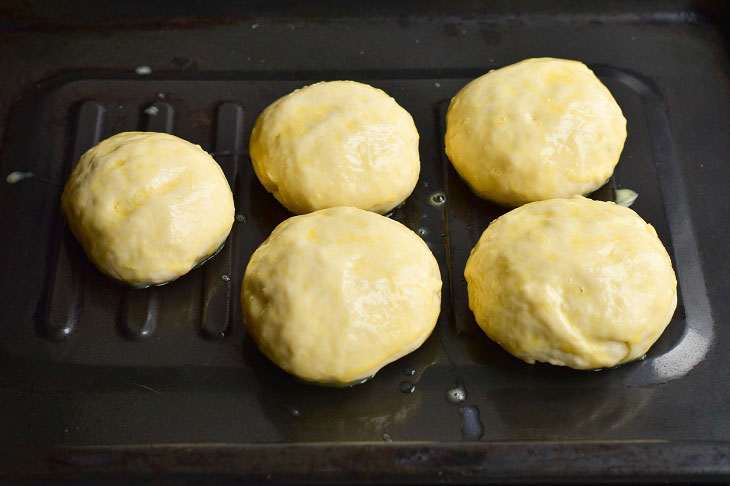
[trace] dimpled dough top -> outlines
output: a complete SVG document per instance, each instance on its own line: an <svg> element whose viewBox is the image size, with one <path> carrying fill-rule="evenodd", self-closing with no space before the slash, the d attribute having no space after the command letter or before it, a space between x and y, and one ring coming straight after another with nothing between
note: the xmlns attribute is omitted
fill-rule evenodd
<svg viewBox="0 0 730 486"><path fill-rule="evenodd" d="M63 191L62 208L70 227L90 258L102 272L135 286L163 283L186 273L198 263L215 252L223 243L231 228L234 216L234 205L231 191L222 170L212 157L198 146L168 134L148 132L128 132L118 134L99 143L84 154L74 169Z"/></svg>
<svg viewBox="0 0 730 486"><path fill-rule="evenodd" d="M490 224L471 253L465 271L468 287L469 304L479 325L487 335L512 354L527 362L541 361L582 369L608 367L640 358L659 337L671 319L677 303L676 280L670 259L652 226L646 223L632 210L612 203L596 201L577 196L570 199L556 199L528 204L507 213Z"/></svg>
<svg viewBox="0 0 730 486"><path fill-rule="evenodd" d="M380 213L386 213L405 200L414 189L420 170L418 147L419 136L411 115L383 91L365 84L349 81L334 81L314 84L294 91L271 104L257 119L250 140L250 153L255 172L263 185L290 211L299 214L336 206L351 206Z"/></svg>
<svg viewBox="0 0 730 486"><path fill-rule="evenodd" d="M526 60L488 73L467 84L451 101L447 115L446 152L455 168L478 195L508 206L516 206L532 201L590 193L606 182L616 166L626 138L626 121L618 105L608 90L585 65L577 61L543 58Z"/></svg>
<svg viewBox="0 0 730 486"><path fill-rule="evenodd" d="M441 278L437 262L425 243L413 232L399 223L377 214L349 207L336 207L290 218L279 225L253 255L246 269L241 296L245 325L261 351L282 369L307 381L339 385L349 384L372 376L382 367L419 347L432 332L440 311Z"/></svg>

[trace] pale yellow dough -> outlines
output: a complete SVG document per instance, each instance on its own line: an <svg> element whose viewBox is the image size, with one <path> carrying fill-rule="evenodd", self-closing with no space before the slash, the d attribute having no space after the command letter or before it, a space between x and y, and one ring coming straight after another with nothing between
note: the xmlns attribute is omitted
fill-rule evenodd
<svg viewBox="0 0 730 486"><path fill-rule="evenodd" d="M262 184L291 212L300 214L334 206L351 206L384 214L404 201L414 189L420 170L418 147L419 136L411 115L383 91L368 85L351 81L333 81L319 83L299 89L277 100L264 110L257 120L250 139L250 153L255 172Z"/></svg>
<svg viewBox="0 0 730 486"><path fill-rule="evenodd" d="M547 58L526 60L488 73L467 84L452 100L448 109L445 142L447 156L461 176L478 195L506 206L517 206L528 202L590 193L605 183L617 165L626 137L626 121L618 105L607 88L602 84L590 69L581 62Z"/></svg>
<svg viewBox="0 0 730 486"><path fill-rule="evenodd" d="M387 364L417 349L432 332L440 311L441 278L437 262L425 243L413 232L398 222L373 213L350 207L336 207L290 218L279 225L251 257L243 279L241 298L246 328L262 352L282 369L307 381L336 385L351 384L370 377Z"/></svg>
<svg viewBox="0 0 730 486"><path fill-rule="evenodd" d="M488 336L513 355L529 363L539 361L581 369L608 367L636 359L644 355L669 323L677 304L676 280L670 259L654 229L629 208L576 196L570 199L556 199L528 204L507 213L490 224L471 253L465 269L470 307L479 325Z"/></svg>
<svg viewBox="0 0 730 486"><path fill-rule="evenodd" d="M231 190L221 169L212 157L198 146L168 134L148 132L125 132L106 139L87 151L77 163L63 191L62 208L70 228L94 264L104 273L118 280L137 286L163 283L174 279L186 273L220 247L229 233L234 219L234 206Z"/></svg>

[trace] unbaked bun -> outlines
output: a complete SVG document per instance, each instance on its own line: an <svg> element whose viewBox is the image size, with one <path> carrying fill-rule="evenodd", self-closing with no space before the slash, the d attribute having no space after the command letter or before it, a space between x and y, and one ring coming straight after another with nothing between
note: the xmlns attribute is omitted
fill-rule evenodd
<svg viewBox="0 0 730 486"><path fill-rule="evenodd" d="M453 97L448 110L445 141L446 153L457 171L478 195L506 206L516 206L532 201L587 194L602 186L611 175L619 159L626 137L626 120L612 95L588 67L577 61L541 58L526 60L488 73L470 82Z"/></svg>
<svg viewBox="0 0 730 486"><path fill-rule="evenodd" d="M419 136L411 115L383 91L368 85L351 81L322 82L299 89L277 100L264 110L257 120L250 139L250 153L255 173L265 188L293 213L301 214L328 207L351 206L384 214L404 201L414 189L420 172L418 146Z"/></svg>
<svg viewBox="0 0 730 486"><path fill-rule="evenodd" d="M608 202L595 201L578 196L570 199L555 199L527 204L505 214L490 224L471 253L464 272L468 287L469 304L479 325L486 334L513 355L529 363L539 361L581 369L609 367L642 357L664 330L673 315L677 302L677 284L670 258L652 226L646 223L631 209Z"/></svg>
<svg viewBox="0 0 730 486"><path fill-rule="evenodd" d="M441 278L437 262L425 243L413 232L399 223L374 213L348 207L336 207L290 218L279 225L251 257L244 275L241 298L246 328L261 351L282 369L307 381L335 385L353 384L370 377L387 364L417 349L432 332L440 311Z"/></svg>
<svg viewBox="0 0 730 486"><path fill-rule="evenodd" d="M93 263L105 274L134 286L143 286L167 282L184 274L211 255L222 245L230 231L234 217L234 205L231 190L221 169L212 157L198 146L168 134L148 132L125 132L104 140L87 151L78 162L65 186L62 197L62 209L70 228Z"/></svg>

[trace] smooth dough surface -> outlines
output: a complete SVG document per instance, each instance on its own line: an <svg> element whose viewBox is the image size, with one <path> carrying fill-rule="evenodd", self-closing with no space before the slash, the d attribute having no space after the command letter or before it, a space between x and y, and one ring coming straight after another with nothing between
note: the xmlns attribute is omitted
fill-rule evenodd
<svg viewBox="0 0 730 486"><path fill-rule="evenodd" d="M587 194L602 186L612 173L619 159L626 137L626 121L618 105L608 90L587 66L577 61L546 58L526 60L488 73L470 82L452 100L448 109L445 142L447 156L461 176L478 195L506 206L517 206L532 201Z"/></svg>
<svg viewBox="0 0 730 486"><path fill-rule="evenodd" d="M62 208L71 229L94 264L105 274L135 286L158 284L172 280L186 273L220 247L230 231L234 217L234 205L231 190L221 169L212 157L198 146L168 134L149 132L124 132L108 138L87 151L77 163L63 191Z"/></svg>
<svg viewBox="0 0 730 486"><path fill-rule="evenodd" d="M333 81L314 84L297 90L277 100L264 110L257 120L250 139L250 153L256 175L267 190L293 213L300 214L334 206L351 206L384 214L405 200L414 189L420 170L418 147L419 136L411 115L383 91L368 85L351 81Z"/></svg>
<svg viewBox="0 0 730 486"><path fill-rule="evenodd" d="M676 280L669 256L652 226L646 223L633 210L611 203L592 200L577 196L570 199L556 199L531 203L511 211L491 223L471 253L465 269L470 307L479 325L488 336L513 355L529 363L540 361L581 369L608 367L633 360L643 356L664 330L673 315L677 303Z"/></svg>
<svg viewBox="0 0 730 486"><path fill-rule="evenodd" d="M307 381L338 385L350 384L370 377L387 364L417 349L432 332L440 311L441 279L438 264L427 246L414 232L397 222L377 214L350 207L336 207L290 218L279 225L252 256L244 275L241 298L245 325L261 351L282 369Z"/></svg>

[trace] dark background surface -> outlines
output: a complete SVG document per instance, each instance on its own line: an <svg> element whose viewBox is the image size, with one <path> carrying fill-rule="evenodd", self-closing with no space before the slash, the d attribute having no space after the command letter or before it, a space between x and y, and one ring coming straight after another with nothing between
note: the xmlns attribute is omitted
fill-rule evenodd
<svg viewBox="0 0 730 486"><path fill-rule="evenodd" d="M417 3L181 2L174 7L136 2L102 5L92 2L6 2L0 9L0 120L3 137L0 149L0 263L4 271L0 284L0 463L6 476L144 475L231 475L253 479L403 480L606 479L719 479L730 472L729 318L730 264L725 254L730 218L730 164L727 10L722 3L646 2L421 2ZM468 311L461 274L467 253L487 223L504 211L471 195L449 166L442 149L444 103L472 77L525 58L544 56L580 59L591 66L612 91L628 119L629 138L612 184L638 190L637 212L654 225L673 256L682 295L675 319L644 361L596 373L526 365L504 353L481 334ZM384 89L413 115L421 136L422 175L415 193L393 216L421 233L441 263L445 305L436 331L420 350L383 369L372 382L352 389L334 390L299 384L266 361L243 335L237 296L248 255L288 213L257 183L244 150L257 113L279 96L311 81L348 78L368 82ZM44 290L57 263L58 194L79 144L124 130L158 127L142 110L152 103L168 103L173 113L172 132L212 150L237 138L221 128L220 103L231 102L244 113L241 157L217 158L233 170L237 212L247 219L237 224L231 249L189 275L155 292L159 309L153 334L133 340L120 323L128 292L97 274L72 241L65 242L71 265L67 280L82 304L76 330L63 341L49 340L42 331ZM212 339L200 331L203 295L210 290L210 270L224 268L231 266L230 325L222 338ZM85 124L79 112L85 99L103 106L103 124ZM3 182L9 172L31 170L40 177L10 185ZM467 400L459 406L447 402L445 393L458 385L467 389ZM435 207L428 202L439 191L447 194L446 206ZM398 391L405 379L416 384L411 395ZM137 75L137 66L150 66L151 75Z"/></svg>

